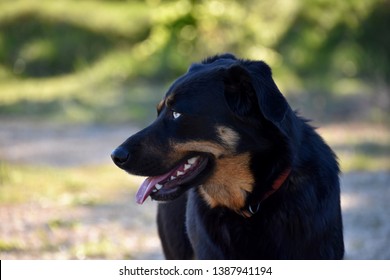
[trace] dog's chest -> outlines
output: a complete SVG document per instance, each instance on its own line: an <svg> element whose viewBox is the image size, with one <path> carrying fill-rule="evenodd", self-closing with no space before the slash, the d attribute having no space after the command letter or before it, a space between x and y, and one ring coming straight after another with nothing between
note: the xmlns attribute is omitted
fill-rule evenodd
<svg viewBox="0 0 390 280"><path fill-rule="evenodd" d="M250 224L244 221L240 223L235 220L232 224L231 217L227 218L224 213L218 213L218 210L211 210L194 189L189 192L186 210L186 222L187 234L194 250L196 260L197 259L228 259L238 257L231 254L233 252L242 250L235 250L236 246L242 248L247 246L247 240L252 238L244 233L247 232L254 233L253 229Z"/></svg>

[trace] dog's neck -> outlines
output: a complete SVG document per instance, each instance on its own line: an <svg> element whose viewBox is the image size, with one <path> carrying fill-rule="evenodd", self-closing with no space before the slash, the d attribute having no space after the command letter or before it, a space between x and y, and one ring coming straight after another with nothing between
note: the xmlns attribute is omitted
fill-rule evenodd
<svg viewBox="0 0 390 280"><path fill-rule="evenodd" d="M260 199L257 203L250 203L240 210L239 212L243 217L248 218L252 217L255 214L260 210L260 206L263 201L280 189L280 188L284 183L287 179L291 172L291 168L289 167L283 171L273 183L271 189L264 193Z"/></svg>

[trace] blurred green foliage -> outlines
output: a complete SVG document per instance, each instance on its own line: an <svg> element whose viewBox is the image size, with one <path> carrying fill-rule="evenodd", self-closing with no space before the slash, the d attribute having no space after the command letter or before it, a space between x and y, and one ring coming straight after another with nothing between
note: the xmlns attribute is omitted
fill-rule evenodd
<svg viewBox="0 0 390 280"><path fill-rule="evenodd" d="M142 109L142 105L156 102L162 95L167 82L182 74L192 62L217 53L231 52L245 58L265 60L272 68L282 90L287 94L311 92L307 99L321 107L314 106L314 111L325 110L323 98L338 101L348 95L365 96L375 108L370 119L386 119L389 102L390 60L390 35L388 31L390 24L390 0L305 0L243 1L201 0L96 1L88 0L0 0L0 116L37 116L77 121L123 121L127 119L142 120L150 113ZM329 112L343 114L346 109L341 106L340 112Z"/></svg>

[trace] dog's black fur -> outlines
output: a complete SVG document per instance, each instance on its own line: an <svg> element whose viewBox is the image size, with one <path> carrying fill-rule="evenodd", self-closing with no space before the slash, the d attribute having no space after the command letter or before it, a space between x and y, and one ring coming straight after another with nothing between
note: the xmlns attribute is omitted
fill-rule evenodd
<svg viewBox="0 0 390 280"><path fill-rule="evenodd" d="M186 74L175 81L158 107L158 117L151 125L128 139L112 153L113 160L121 168L130 173L150 177L140 192L146 197L150 195L154 200L167 201L158 205L158 228L166 259L343 259L344 251L342 221L340 205L339 168L333 152L307 122L296 115L292 110L272 79L270 68L262 61L241 60L229 54L209 58L201 63L192 65ZM164 183L161 190L146 188L148 183L157 181L194 157L199 161L195 169L178 181ZM140 203L146 198L138 199Z"/></svg>

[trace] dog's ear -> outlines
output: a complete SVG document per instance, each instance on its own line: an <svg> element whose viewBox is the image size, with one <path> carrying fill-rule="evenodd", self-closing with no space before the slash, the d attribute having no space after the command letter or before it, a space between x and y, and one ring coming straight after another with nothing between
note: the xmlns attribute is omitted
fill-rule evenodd
<svg viewBox="0 0 390 280"><path fill-rule="evenodd" d="M265 63L261 61L241 61L241 63L233 65L226 71L225 80L225 95L228 103L232 110L239 114L239 115L246 114L260 110L263 116L268 120L279 127L289 109L287 102L273 80L270 67Z"/></svg>
<svg viewBox="0 0 390 280"><path fill-rule="evenodd" d="M272 78L272 73L270 68L267 64L262 61L250 61L245 63L249 73L251 77L253 87L254 87L258 101L260 109L265 117L267 119L275 124L280 124L283 120L289 110L289 106L286 100L280 91Z"/></svg>
<svg viewBox="0 0 390 280"><path fill-rule="evenodd" d="M230 108L233 112L239 116L243 117L247 117L255 113L256 109L256 105L257 101L256 94L251 84L251 79L249 74L243 67L238 64L234 64L236 65L231 66L225 71L224 80L224 92L227 103Z"/></svg>

